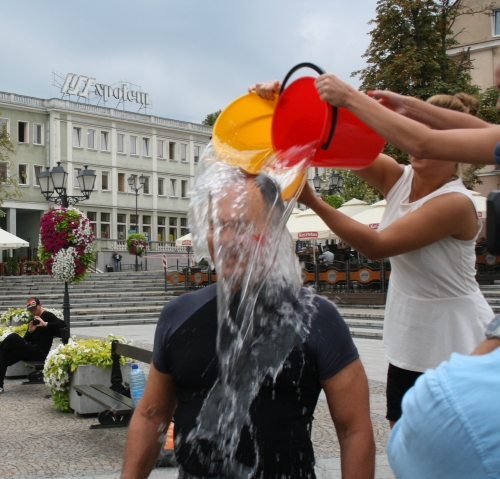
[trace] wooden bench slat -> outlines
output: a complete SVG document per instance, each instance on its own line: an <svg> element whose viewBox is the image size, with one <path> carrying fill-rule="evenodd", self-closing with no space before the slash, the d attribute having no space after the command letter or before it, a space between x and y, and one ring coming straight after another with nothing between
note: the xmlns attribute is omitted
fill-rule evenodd
<svg viewBox="0 0 500 479"><path fill-rule="evenodd" d="M129 357L145 363L150 364L152 360L152 355L154 354L150 351L130 345L121 343L117 343L116 346L115 352L121 356Z"/></svg>
<svg viewBox="0 0 500 479"><path fill-rule="evenodd" d="M102 385L94 384L96 385L91 385L91 387L100 392L110 397L115 400L120 402L129 407L133 409L132 401L131 398L129 398L115 391L110 388L103 385Z"/></svg>
<svg viewBox="0 0 500 479"><path fill-rule="evenodd" d="M75 385L74 388L76 391L90 398L107 409L111 411L116 414L132 414L133 409L129 406L120 401L118 401L106 394L98 390L94 386L82 385ZM96 385L104 388L106 386L101 385Z"/></svg>

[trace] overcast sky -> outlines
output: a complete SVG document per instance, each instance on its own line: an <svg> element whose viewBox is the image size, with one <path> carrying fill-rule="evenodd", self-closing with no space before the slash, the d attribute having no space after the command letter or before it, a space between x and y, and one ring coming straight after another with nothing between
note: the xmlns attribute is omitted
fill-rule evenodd
<svg viewBox="0 0 500 479"><path fill-rule="evenodd" d="M0 0L0 72L0 91L44 98L60 97L60 91L52 85L52 71L90 76L100 83L109 85L124 80L140 85L143 91L149 93L153 104L152 115L200 123L207 114L220 109L245 92L248 84L275 78L282 79L290 68L301 61L313 62L358 86L360 81L350 77L351 72L364 67L363 54L370 42L368 21L375 16L376 0L201 0L84 0L79 2L64 0ZM128 103L127 110L137 111L137 104ZM114 108L116 101L107 104Z"/></svg>

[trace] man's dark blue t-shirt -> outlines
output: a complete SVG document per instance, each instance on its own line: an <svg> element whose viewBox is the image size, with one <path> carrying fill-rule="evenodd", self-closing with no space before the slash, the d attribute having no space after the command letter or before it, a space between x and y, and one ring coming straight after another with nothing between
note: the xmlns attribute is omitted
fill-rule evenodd
<svg viewBox="0 0 500 479"><path fill-rule="evenodd" d="M359 357L346 324L332 303L319 296L315 296L313 301L315 309L306 338L301 347L291 350L275 380L269 376L264 381L250 408L251 428L246 427L242 430L236 456L241 463L254 468L257 459L254 444L258 446L258 464L254 477L270 478L293 477L314 477L314 455L310 437L313 414L321 388L320 381L330 378ZM176 389L178 403L175 415L176 454L179 462L184 471L196 477L213 477L197 459L193 450L185 440L189 432L197 426L197 417L219 374L218 360L216 352L217 326L216 284L193 293L186 294L168 303L162 311L156 331L153 359L154 368L165 374L172 374Z"/></svg>

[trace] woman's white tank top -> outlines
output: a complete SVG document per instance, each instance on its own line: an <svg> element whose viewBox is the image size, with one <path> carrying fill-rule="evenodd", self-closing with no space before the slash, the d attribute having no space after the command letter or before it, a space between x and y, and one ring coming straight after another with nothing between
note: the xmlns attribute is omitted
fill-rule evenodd
<svg viewBox="0 0 500 479"><path fill-rule="evenodd" d="M486 326L495 315L484 298L475 279L475 240L464 241L448 237L435 243L411 252L391 257L391 270L384 325L384 342L386 354L391 364L404 369L422 372L429 368L435 368L453 352L468 354L483 340ZM433 198L448 193L457 192L468 196L476 208L473 197L460 180L450 182L420 200L409 203L413 174L413 169L408 164L403 174L387 195L387 207L377 231L382 230L402 217L414 211Z"/></svg>

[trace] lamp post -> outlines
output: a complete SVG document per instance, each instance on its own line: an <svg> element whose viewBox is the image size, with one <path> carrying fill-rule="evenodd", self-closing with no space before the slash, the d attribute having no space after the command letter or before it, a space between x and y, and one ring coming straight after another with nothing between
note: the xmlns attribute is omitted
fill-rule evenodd
<svg viewBox="0 0 500 479"><path fill-rule="evenodd" d="M146 181L146 178L142 173L139 179L140 186L137 188L136 181L136 175L131 175L127 180L130 187L135 194L136 198L135 228L135 232L138 233L138 197L139 191L143 188ZM138 272L138 259L136 251L135 260L135 271Z"/></svg>
<svg viewBox="0 0 500 479"><path fill-rule="evenodd" d="M41 191L47 200L60 205L66 208L77 203L88 199L93 190L96 177L94 170L89 170L88 165L84 165L84 170L80 171L77 177L78 182L82 195L76 196L68 196L66 187L68 174L65 169L61 166L61 162L57 162L57 166L53 167L51 171L49 166L37 176ZM63 303L63 311L64 321L68 330L68 338L70 335L70 304L68 288L68 283L66 280Z"/></svg>
<svg viewBox="0 0 500 479"><path fill-rule="evenodd" d="M322 180L318 173L318 169L316 167L314 178L312 180L315 190L318 194L319 190L320 192Z"/></svg>
<svg viewBox="0 0 500 479"><path fill-rule="evenodd" d="M339 174L332 171L332 172L329 178L329 186L328 195L332 195L339 191L343 186L344 182L344 178Z"/></svg>

